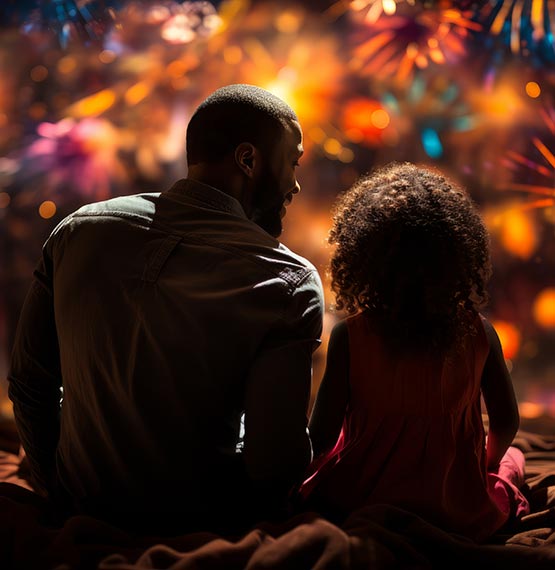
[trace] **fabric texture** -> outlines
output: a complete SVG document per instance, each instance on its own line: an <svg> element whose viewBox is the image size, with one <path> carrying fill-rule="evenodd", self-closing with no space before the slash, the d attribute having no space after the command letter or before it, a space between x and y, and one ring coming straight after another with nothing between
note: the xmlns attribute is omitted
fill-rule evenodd
<svg viewBox="0 0 555 570"><path fill-rule="evenodd" d="M500 509L488 491L486 467L485 437L480 408L480 384L482 371L489 351L489 344L480 317L475 322L477 333L466 340L463 348L446 356L434 353L401 355L390 352L374 331L370 319L364 313L348 318L350 365L350 398L340 436L334 448L311 466L311 474L300 490L310 508L321 509L335 520L364 505L391 504L415 513L441 528L481 541L487 538L507 521L510 509ZM503 465L495 479L500 483L506 473ZM509 497L497 491L501 506ZM518 491L513 484L511 492Z"/></svg>
<svg viewBox="0 0 555 570"><path fill-rule="evenodd" d="M488 472L488 490L490 495L499 509L507 516L508 520L515 519L519 519L530 513L530 506L528 501L524 496L521 490L525 481L525 460L524 455L521 450L516 447L511 446L504 455L496 472Z"/></svg>
<svg viewBox="0 0 555 570"><path fill-rule="evenodd" d="M306 410L310 391L312 351L319 345L323 308L322 286L315 268L249 220L238 201L214 188L183 179L166 192L123 197L85 206L62 221L49 237L21 315L9 377L9 389L21 438L36 482L52 497L68 498L73 508L100 516L123 513L128 515L177 513L182 524L199 522L202 513L216 511L233 498L232 510L243 504L248 478L252 472L263 487L296 476L309 462ZM306 445L306 465L294 465L304 460L301 452L283 458L276 450L288 445L290 440ZM237 453L241 413L245 413L246 438L243 453ZM257 437L266 437L264 447Z"/></svg>
<svg viewBox="0 0 555 570"><path fill-rule="evenodd" d="M331 524L315 513L304 513L278 524L259 522L243 533L217 534L209 532L199 532L162 537L155 532L149 536L133 534L88 516L75 516L52 526L48 502L20 485L25 482L26 473L17 456L18 442L12 422L0 422L0 568L18 569L113 570L202 570L287 569L350 570L404 568L487 568L551 570L555 562L555 437L519 431L514 443L526 456L525 491L533 511L491 538L489 544L478 545L463 537L447 533L409 512L389 505L375 505L357 509L339 526ZM463 495L467 492L463 486L457 491Z"/></svg>

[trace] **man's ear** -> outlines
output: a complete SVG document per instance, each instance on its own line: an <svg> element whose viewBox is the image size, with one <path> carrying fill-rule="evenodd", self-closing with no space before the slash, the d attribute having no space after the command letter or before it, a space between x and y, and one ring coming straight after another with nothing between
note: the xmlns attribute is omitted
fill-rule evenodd
<svg viewBox="0 0 555 570"><path fill-rule="evenodd" d="M234 156L236 163L246 176L250 178L254 177L255 170L257 169L259 160L259 155L258 151L254 145L250 143L245 142L240 144L236 147Z"/></svg>

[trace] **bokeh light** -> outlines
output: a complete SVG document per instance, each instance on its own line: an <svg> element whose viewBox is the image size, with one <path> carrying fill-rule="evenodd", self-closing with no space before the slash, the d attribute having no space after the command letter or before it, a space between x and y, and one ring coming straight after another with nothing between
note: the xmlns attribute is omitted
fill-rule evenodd
<svg viewBox="0 0 555 570"><path fill-rule="evenodd" d="M44 81L48 76L49 72L47 68L43 65L38 65L33 67L30 72L30 76L33 81L38 83Z"/></svg>
<svg viewBox="0 0 555 570"><path fill-rule="evenodd" d="M525 89L528 96L532 98L536 98L540 96L541 92L541 89L538 83L534 81L529 81L531 82L526 83Z"/></svg>
<svg viewBox="0 0 555 570"><path fill-rule="evenodd" d="M522 211L519 209L510 209L501 215L500 230L500 238L501 242L507 251L516 256L522 259L529 259L535 251L538 243L537 233L531 217L528 212Z"/></svg>
<svg viewBox="0 0 555 570"><path fill-rule="evenodd" d="M505 359L510 360L514 359L517 355L519 351L521 342L521 335L517 327L512 323L501 320L493 320L492 323L499 337Z"/></svg>
<svg viewBox="0 0 555 570"><path fill-rule="evenodd" d="M47 200L42 203L39 207L39 214L42 218L46 219L50 219L55 215L56 211L56 206L53 201Z"/></svg>
<svg viewBox="0 0 555 570"><path fill-rule="evenodd" d="M539 418L544 412L544 407L541 403L524 401L519 403L519 412L522 418L528 419L532 419Z"/></svg>
<svg viewBox="0 0 555 570"><path fill-rule="evenodd" d="M76 117L88 117L100 115L109 109L116 101L116 95L112 89L104 89L94 94L86 97L71 106L68 110L70 114Z"/></svg>
<svg viewBox="0 0 555 570"><path fill-rule="evenodd" d="M371 146L380 143L382 136L382 130L388 126L390 121L389 115L380 102L367 99L361 98L348 101L343 110L342 127L347 138L354 142L359 143L363 142Z"/></svg>
<svg viewBox="0 0 555 570"><path fill-rule="evenodd" d="M547 329L555 329L555 287L550 287L541 291L534 300L533 309L534 318L539 325Z"/></svg>

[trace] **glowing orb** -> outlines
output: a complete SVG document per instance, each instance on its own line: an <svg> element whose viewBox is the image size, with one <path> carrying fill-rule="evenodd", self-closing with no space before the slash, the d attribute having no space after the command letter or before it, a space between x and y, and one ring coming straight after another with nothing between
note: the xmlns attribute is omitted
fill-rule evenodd
<svg viewBox="0 0 555 570"><path fill-rule="evenodd" d="M528 419L532 419L537 418L543 415L544 411L544 407L540 404L535 402L520 402L519 405L519 412L521 416Z"/></svg>
<svg viewBox="0 0 555 570"><path fill-rule="evenodd" d="M389 125L390 119L389 115L379 102L373 100L361 98L350 100L345 106L342 121L345 134L352 142L363 142L370 145L374 145L380 143L382 131Z"/></svg>
<svg viewBox="0 0 555 570"><path fill-rule="evenodd" d="M56 211L56 205L51 201L44 201L39 208L39 214L42 218L47 219L51 218L55 215Z"/></svg>
<svg viewBox="0 0 555 570"><path fill-rule="evenodd" d="M514 324L505 321L497 320L492 322L493 325L499 337L503 351L504 358L509 360L514 358L519 352L521 341L521 334Z"/></svg>
<svg viewBox="0 0 555 570"><path fill-rule="evenodd" d="M551 329L555 329L555 287L549 287L540 292L535 299L533 305L533 314L536 321L539 325L545 328Z"/></svg>
<svg viewBox="0 0 555 570"><path fill-rule="evenodd" d="M525 89L526 92L529 97L534 98L538 98L541 93L541 88L537 82L531 81L526 84Z"/></svg>
<svg viewBox="0 0 555 570"><path fill-rule="evenodd" d="M504 248L513 255L522 259L529 259L532 255L536 248L538 240L535 227L531 218L527 213L517 209L510 209L502 215L500 240Z"/></svg>

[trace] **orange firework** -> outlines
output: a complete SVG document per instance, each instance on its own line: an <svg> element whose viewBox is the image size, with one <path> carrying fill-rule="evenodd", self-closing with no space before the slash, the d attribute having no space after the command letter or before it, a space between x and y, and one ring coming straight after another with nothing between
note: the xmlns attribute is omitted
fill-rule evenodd
<svg viewBox="0 0 555 570"><path fill-rule="evenodd" d="M383 17L372 24L364 26L364 40L353 50L352 68L364 75L378 76L383 75L395 76L399 81L409 78L415 69L424 69L432 63L438 64L453 63L466 54L466 41L471 31L479 31L482 26L471 19L472 12L451 8L439 7L414 9L411 14Z"/></svg>

